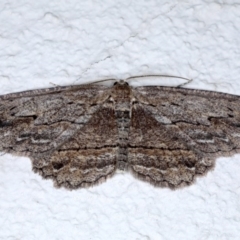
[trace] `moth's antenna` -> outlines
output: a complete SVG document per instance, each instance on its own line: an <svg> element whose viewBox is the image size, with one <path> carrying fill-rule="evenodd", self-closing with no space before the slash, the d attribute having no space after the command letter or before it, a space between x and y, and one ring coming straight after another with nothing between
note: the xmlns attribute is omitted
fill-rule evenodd
<svg viewBox="0 0 240 240"><path fill-rule="evenodd" d="M111 79L113 78L109 79L97 80L93 82L89 82L85 83L84 84L88 85L98 83L109 81L118 81L115 79Z"/></svg>
<svg viewBox="0 0 240 240"><path fill-rule="evenodd" d="M107 79L97 80L93 82L87 82L80 84L83 85L89 85L103 82L110 81L119 81L117 79L109 78L111 79Z"/></svg>
<svg viewBox="0 0 240 240"><path fill-rule="evenodd" d="M136 76L130 77L124 80L127 81L133 79L141 78L154 77L169 78L182 79L188 81L177 86L178 87L182 87L188 84L194 80L192 79L190 79L182 77L170 75L139 75L141 76Z"/></svg>

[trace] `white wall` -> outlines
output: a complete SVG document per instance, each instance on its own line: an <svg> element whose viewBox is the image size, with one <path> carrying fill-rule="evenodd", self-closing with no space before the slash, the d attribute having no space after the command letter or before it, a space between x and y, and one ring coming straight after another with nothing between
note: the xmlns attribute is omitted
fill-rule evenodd
<svg viewBox="0 0 240 240"><path fill-rule="evenodd" d="M75 0L7 1L1 0L0 5L0 94L38 88L76 84L107 78L123 79L130 76L150 74L163 74L183 76L194 80L185 87L219 91L240 95L240 4L234 1L197 1L119 0ZM240 239L240 154L230 158L218 158L215 170L203 178L199 178L193 186L176 191L167 189L155 188L148 184L135 179L127 173L121 174L94 188L71 191L53 188L52 181L43 180L31 171L31 160L4 154L0 158L0 240L64 239L99 240L114 239L118 240L133 239L145 240L196 239L202 240L211 239ZM174 86L175 82L170 79L154 80L151 84ZM142 81L133 82L133 86L151 83Z"/></svg>

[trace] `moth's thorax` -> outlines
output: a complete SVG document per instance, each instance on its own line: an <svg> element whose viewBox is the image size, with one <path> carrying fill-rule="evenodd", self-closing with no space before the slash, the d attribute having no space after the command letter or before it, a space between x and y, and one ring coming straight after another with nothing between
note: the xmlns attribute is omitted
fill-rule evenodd
<svg viewBox="0 0 240 240"><path fill-rule="evenodd" d="M132 93L130 86L125 82L120 82L115 84L112 91L111 96L115 104L115 110L126 111L130 110L130 105Z"/></svg>

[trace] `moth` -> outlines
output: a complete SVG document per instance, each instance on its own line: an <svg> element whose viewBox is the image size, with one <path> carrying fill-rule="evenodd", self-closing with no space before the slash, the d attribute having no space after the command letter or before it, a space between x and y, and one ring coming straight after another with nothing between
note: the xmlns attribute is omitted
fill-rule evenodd
<svg viewBox="0 0 240 240"><path fill-rule="evenodd" d="M33 171L40 174L43 178L52 179L57 187L65 187L71 189L91 186L103 182L114 175L117 170L128 171L138 178L157 186L174 189L192 184L197 176L204 175L214 167L215 159L220 156L229 156L238 152L240 148L240 97L233 95L215 92L180 88L155 86L131 87L126 81L120 81L109 87L95 84L34 90L0 96L0 151L21 156L27 156L31 159Z"/></svg>

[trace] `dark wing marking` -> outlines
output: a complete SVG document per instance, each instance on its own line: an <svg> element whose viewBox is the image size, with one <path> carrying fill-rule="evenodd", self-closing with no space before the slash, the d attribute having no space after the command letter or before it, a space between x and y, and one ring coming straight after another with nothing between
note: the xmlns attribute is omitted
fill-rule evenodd
<svg viewBox="0 0 240 240"><path fill-rule="evenodd" d="M139 87L132 90L137 101L133 106L131 124L129 136L129 142L130 146L129 153L130 168L135 175L142 179L159 186L167 186L173 188L191 184L197 175L203 175L214 166L215 159L219 156L228 156L240 151L240 97L227 94L205 91L163 87Z"/></svg>
<svg viewBox="0 0 240 240"><path fill-rule="evenodd" d="M89 186L101 182L114 173L116 169L116 157L117 127L115 119L113 104L107 102L108 96L108 88L101 86L91 85L76 87L68 87L29 91L21 93L11 94L0 97L0 151L21 155L29 156L32 161L34 171L39 173L45 178L52 178L57 186L64 186L70 188L75 188Z"/></svg>

